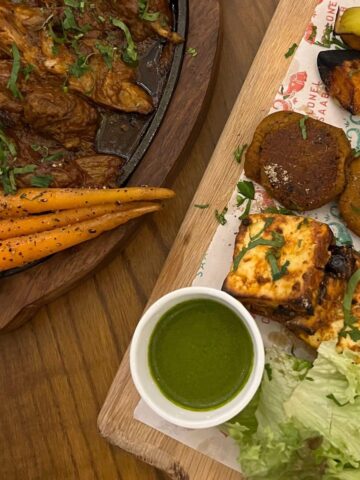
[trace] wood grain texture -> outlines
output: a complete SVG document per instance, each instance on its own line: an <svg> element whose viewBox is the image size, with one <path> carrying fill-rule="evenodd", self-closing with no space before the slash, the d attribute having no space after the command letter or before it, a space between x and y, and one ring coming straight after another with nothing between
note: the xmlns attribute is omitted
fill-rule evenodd
<svg viewBox="0 0 360 480"><path fill-rule="evenodd" d="M197 209L190 206L148 303L152 303L159 297L172 290L190 285L196 273L202 258L218 226L214 218L214 209L222 210L229 200L242 168L234 161L233 152L239 144L250 143L254 131L260 120L267 114L277 90L289 66L289 60L285 58L284 54L292 43L299 42L314 10L317 0L305 0L301 2L292 2L288 0L281 0L261 46L239 95L209 164L195 195L192 204L210 204L211 208L204 210ZM243 478L240 474L169 438L157 431L133 419L133 412L139 398L131 379L129 369L129 356L127 352L119 369L98 419L99 428L103 436L113 443L166 472L174 479L184 479L209 480L213 479L232 480ZM251 18L246 11L247 19Z"/></svg>
<svg viewBox="0 0 360 480"><path fill-rule="evenodd" d="M192 144L201 122L202 113L208 100L216 63L220 28L219 5L218 0L206 0L196 1L190 0L189 5L189 22L187 40L187 45L192 46L198 45L198 61L189 55L185 55L178 83L161 127L141 163L128 182L129 185L150 185L159 186L168 184L176 166L184 157L184 149ZM131 221L124 226L106 233L95 239L55 255L44 262L23 272L0 280L0 302L2 306L2 313L0 319L0 331L12 330L31 318L39 308L68 290L95 269L104 264L112 253L122 247L143 219Z"/></svg>
<svg viewBox="0 0 360 480"><path fill-rule="evenodd" d="M76 479L135 480L163 480L168 477L118 448L112 447L98 433L96 419L121 360L129 343L132 333L151 292L204 171L276 6L278 0L226 0L223 5L223 39L217 79L211 105L196 143L186 157L172 185L178 196L161 212L143 222L134 235L131 242L104 268L69 292L39 311L32 320L15 331L0 336L0 478L8 480L72 480ZM207 46L193 45L199 49Z"/></svg>

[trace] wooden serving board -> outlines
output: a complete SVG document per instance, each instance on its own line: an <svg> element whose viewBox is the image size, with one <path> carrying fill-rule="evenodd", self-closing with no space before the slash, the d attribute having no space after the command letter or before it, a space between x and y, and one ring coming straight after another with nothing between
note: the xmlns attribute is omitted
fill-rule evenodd
<svg viewBox="0 0 360 480"><path fill-rule="evenodd" d="M196 58L185 54L178 83L162 124L144 158L129 180L128 185L143 185L164 186L170 181L195 138L208 102L216 68L217 53L220 36L220 20L218 0L189 0L189 19L186 48L193 47L199 52ZM0 280L0 331L7 331L17 327L32 317L40 307L64 293L110 258L112 252L122 247L141 220L137 220L108 233L102 235L96 239L53 256L43 263L16 274Z"/></svg>
<svg viewBox="0 0 360 480"><path fill-rule="evenodd" d="M281 0L230 116L204 176L195 195L192 204L210 204L211 208L204 210L190 207L148 303L149 305L169 291L190 285L197 271L201 261L218 226L214 218L214 209L222 210L228 202L241 172L241 167L234 161L233 152L237 146L249 142L258 123L268 112L278 88L285 75L291 60L285 58L284 54L294 42L299 43L316 5L320 0L304 0L300 3L289 0ZM164 471L172 478L180 480L190 479L203 480L234 480L243 478L240 474L194 450L135 420L133 414L139 398L131 379L129 368L129 352L127 352L111 387L98 419L98 426L101 433L109 442L122 448Z"/></svg>

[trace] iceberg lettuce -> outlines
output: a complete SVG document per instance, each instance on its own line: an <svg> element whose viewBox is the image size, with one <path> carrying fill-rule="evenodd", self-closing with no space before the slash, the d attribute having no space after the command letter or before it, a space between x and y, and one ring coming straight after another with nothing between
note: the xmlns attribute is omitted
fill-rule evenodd
<svg viewBox="0 0 360 480"><path fill-rule="evenodd" d="M300 360L276 348L267 349L267 364L261 386L257 394L245 410L227 424L227 431L240 445L240 465L247 478L253 480L360 480L360 445L355 434L360 432L360 356L352 351L337 353L334 342L325 342L319 349L317 358L312 365L308 362Z"/></svg>

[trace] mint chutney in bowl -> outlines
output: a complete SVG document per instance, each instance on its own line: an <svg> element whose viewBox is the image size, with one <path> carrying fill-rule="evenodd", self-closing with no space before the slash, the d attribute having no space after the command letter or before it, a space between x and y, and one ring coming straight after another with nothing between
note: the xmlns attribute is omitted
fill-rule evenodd
<svg viewBox="0 0 360 480"><path fill-rule="evenodd" d="M206 287L188 287L167 294L152 305L144 314L135 331L130 350L130 367L134 383L142 399L157 413L163 418L177 425L190 428L206 428L223 423L239 413L249 402L256 392L262 377L264 366L264 349L260 333L254 319L242 304L224 292Z"/></svg>

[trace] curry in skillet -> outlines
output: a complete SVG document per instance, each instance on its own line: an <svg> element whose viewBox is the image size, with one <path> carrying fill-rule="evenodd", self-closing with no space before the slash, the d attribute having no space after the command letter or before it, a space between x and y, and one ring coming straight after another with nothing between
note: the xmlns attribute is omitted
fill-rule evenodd
<svg viewBox="0 0 360 480"><path fill-rule="evenodd" d="M14 193L18 187L114 187L123 161L119 156L97 153L95 140L102 116L109 111L148 115L156 108L158 99L143 87L139 81L139 61L157 41L163 47L156 60L161 74L165 77L170 67L174 45L183 40L172 28L172 13L167 0L29 0L20 4L1 0L0 5L0 177L4 193Z"/></svg>

